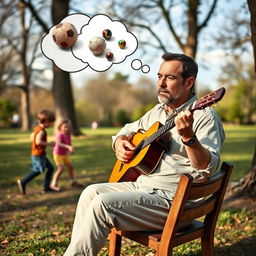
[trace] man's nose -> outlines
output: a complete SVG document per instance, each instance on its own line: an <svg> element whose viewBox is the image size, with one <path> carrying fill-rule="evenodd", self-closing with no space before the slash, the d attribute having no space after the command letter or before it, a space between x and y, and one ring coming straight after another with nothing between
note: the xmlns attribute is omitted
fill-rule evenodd
<svg viewBox="0 0 256 256"><path fill-rule="evenodd" d="M159 84L158 82L159 86L160 87L166 87L166 81L164 77L163 77L159 79Z"/></svg>

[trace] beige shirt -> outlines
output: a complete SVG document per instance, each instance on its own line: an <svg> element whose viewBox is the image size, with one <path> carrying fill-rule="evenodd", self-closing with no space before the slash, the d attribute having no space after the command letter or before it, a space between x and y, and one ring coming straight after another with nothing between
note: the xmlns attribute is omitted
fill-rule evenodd
<svg viewBox="0 0 256 256"><path fill-rule="evenodd" d="M170 131L172 137L169 146L163 155L158 165L152 174L139 176L137 180L138 188L149 193L157 193L162 196L169 199L173 197L181 175L184 173L189 173L195 178L202 178L212 175L219 165L220 159L220 150L225 138L225 136L222 124L216 112L212 108L208 107L203 110L196 110L193 115L194 117L193 130L198 140L205 148L209 150L211 158L210 162L207 168L203 170L199 170L192 167L188 158L185 148L175 126ZM116 138L121 135L126 135L128 136L141 129L147 130L156 122L165 123L169 116L163 104L158 104L138 120L132 123L126 124L113 138L113 145ZM179 112L187 108L197 100L196 96L194 96L183 105L175 110Z"/></svg>

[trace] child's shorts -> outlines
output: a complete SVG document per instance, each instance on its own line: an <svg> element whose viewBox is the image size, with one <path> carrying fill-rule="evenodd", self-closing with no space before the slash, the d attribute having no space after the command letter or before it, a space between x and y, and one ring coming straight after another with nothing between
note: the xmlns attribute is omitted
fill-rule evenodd
<svg viewBox="0 0 256 256"><path fill-rule="evenodd" d="M61 155L53 154L53 158L55 163L57 166L62 165L66 165L71 163L71 161L68 155Z"/></svg>

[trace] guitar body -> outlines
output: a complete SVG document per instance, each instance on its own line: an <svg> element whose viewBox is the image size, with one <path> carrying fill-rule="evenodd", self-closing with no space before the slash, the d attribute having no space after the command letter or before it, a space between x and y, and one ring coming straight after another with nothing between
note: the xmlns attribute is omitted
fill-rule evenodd
<svg viewBox="0 0 256 256"><path fill-rule="evenodd" d="M115 164L108 182L130 181L134 181L142 174L149 174L154 171L160 160L166 148L169 144L170 137L170 133L168 132L159 138L140 150L128 163L124 163L118 159ZM163 124L156 122L144 133L138 132L132 137L131 142L135 147L139 145L142 141L156 132Z"/></svg>

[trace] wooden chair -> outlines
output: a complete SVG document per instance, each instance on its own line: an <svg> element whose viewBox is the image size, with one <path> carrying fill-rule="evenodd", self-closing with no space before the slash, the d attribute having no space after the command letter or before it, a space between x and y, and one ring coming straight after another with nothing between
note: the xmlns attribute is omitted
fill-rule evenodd
<svg viewBox="0 0 256 256"><path fill-rule="evenodd" d="M156 255L163 256L172 255L173 248L177 246L198 238L201 238L202 255L206 256L210 256L214 255L214 235L216 223L228 183L233 167L233 165L227 162L223 162L219 172L205 181L194 181L191 175L187 174L183 174L180 179L175 196L164 227L162 231L156 231L152 232L144 231L122 231L113 229L109 236L110 243L109 252L109 256L115 256L120 255L122 237L125 237L156 250ZM187 201L195 199L202 199L197 202L192 204ZM185 227L179 228L183 223L190 223Z"/></svg>

